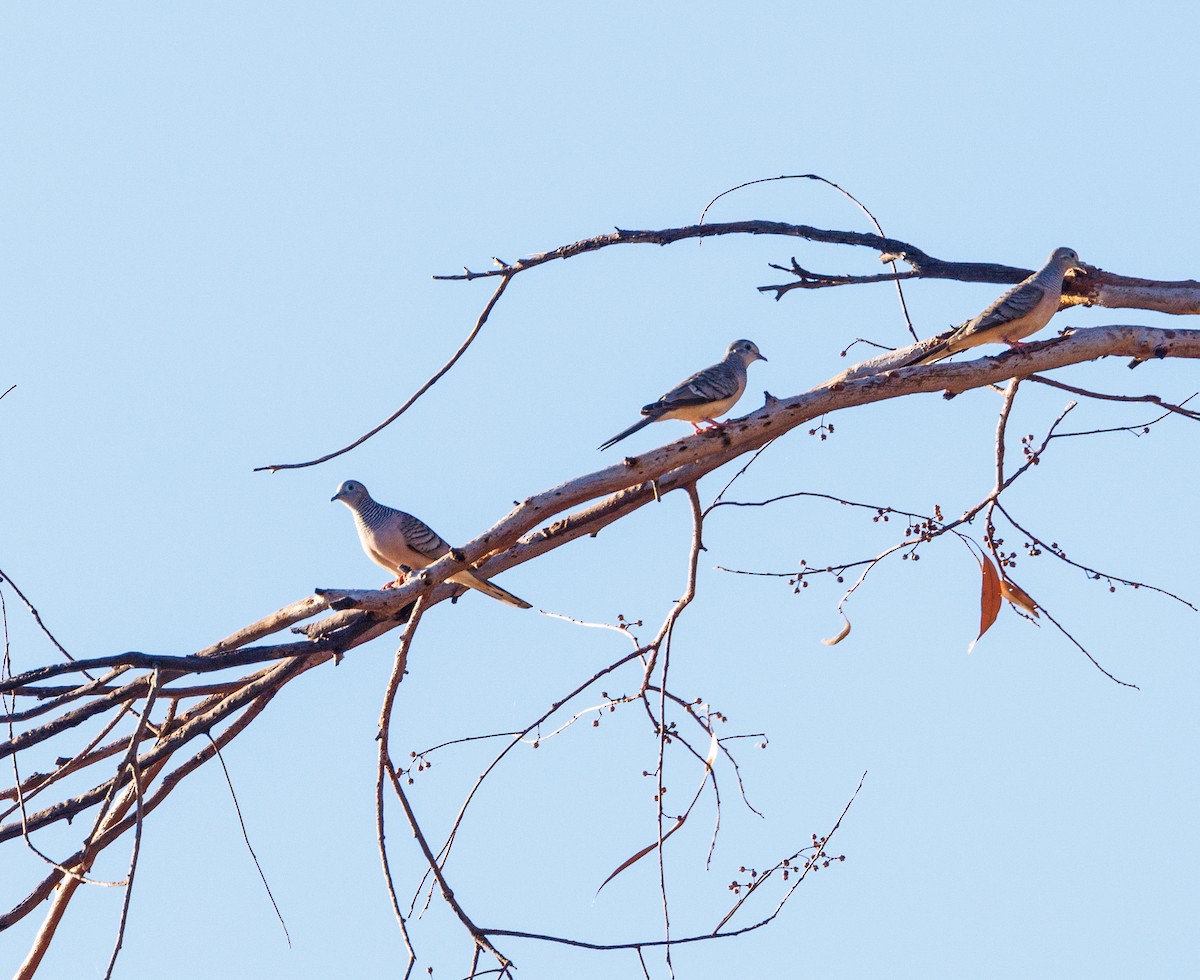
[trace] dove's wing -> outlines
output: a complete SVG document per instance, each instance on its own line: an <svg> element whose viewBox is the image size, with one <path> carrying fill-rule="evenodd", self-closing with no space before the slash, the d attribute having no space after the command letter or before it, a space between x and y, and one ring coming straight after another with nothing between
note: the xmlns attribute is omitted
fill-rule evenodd
<svg viewBox="0 0 1200 980"><path fill-rule="evenodd" d="M1048 294L1048 286L1034 279L1023 282L1001 296L973 320L963 328L963 335L982 333L1013 323L1031 315L1042 305Z"/></svg>
<svg viewBox="0 0 1200 980"><path fill-rule="evenodd" d="M667 392L655 402L643 407L642 414L658 416L675 409L686 408L697 408L740 396L746 384L745 366L740 361L728 359L697 372Z"/></svg>

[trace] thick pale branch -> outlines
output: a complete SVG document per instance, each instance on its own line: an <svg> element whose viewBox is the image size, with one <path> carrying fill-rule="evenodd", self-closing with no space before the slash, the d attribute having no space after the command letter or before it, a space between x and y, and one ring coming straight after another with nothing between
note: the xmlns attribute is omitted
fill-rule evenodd
<svg viewBox="0 0 1200 980"><path fill-rule="evenodd" d="M371 606L379 615L400 610L422 591L440 583L470 562L491 576L571 539L587 534L654 499L654 484L661 493L683 486L731 460L796 427L835 411L919 393L951 392L956 393L1111 355L1147 360L1162 357L1200 358L1200 330L1165 329L1137 326L1110 326L1077 330L1066 336L962 363L938 363L888 371L887 364L906 359L907 350L895 351L850 370L800 395L774 400L744 418L733 420L714 433L694 434L528 498L490 529L459 549L462 559L449 554L397 588L372 599ZM609 497L584 513L555 523L555 515L599 497ZM481 561L487 554L500 551L489 562Z"/></svg>
<svg viewBox="0 0 1200 980"><path fill-rule="evenodd" d="M1196 358L1196 344L1200 331L1135 325L1109 325L1086 328L1071 328L1066 335L1042 341L1026 342L1020 350L1005 350L976 360L960 362L959 367L966 368L982 365L1000 365L1000 371L989 371L989 385L1016 375L1022 377L1108 356L1129 357L1138 362L1171 357ZM923 346L923 343L887 352L859 363L834 378L835 382L892 373ZM950 375L954 380L963 377L965 383L946 384L942 387L956 393L980 386L969 379L974 370L962 375Z"/></svg>
<svg viewBox="0 0 1200 980"><path fill-rule="evenodd" d="M604 526L798 426L835 411L919 393L960 392L1108 356L1148 359L1164 357L1200 358L1200 331L1122 325L1075 330L1070 335L962 363L940 363L890 370L887 366L907 359L912 348L897 350L863 363L805 393L784 399L771 398L764 407L713 432L692 435L532 496L482 535L426 568L396 589L351 591L325 597L383 617L396 615L422 592L437 587L433 600L456 592L444 580L470 562L490 576L531 559L576 538L597 533ZM557 514L602 496L602 500L571 516L555 520Z"/></svg>
<svg viewBox="0 0 1200 980"><path fill-rule="evenodd" d="M1062 306L1077 305L1150 310L1175 315L1200 315L1200 283L1195 280L1171 281L1158 281L1122 276L1096 269L1090 270L1086 276L1073 279L1064 291Z"/></svg>

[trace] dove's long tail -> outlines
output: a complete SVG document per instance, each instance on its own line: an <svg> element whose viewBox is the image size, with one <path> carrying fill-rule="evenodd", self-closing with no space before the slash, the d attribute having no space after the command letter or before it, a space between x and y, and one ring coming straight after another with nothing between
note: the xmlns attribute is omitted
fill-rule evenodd
<svg viewBox="0 0 1200 980"><path fill-rule="evenodd" d="M475 589L494 599L515 607L523 609L532 608L531 604L510 593L491 582L482 578L467 569L449 578L449 581Z"/></svg>
<svg viewBox="0 0 1200 980"><path fill-rule="evenodd" d="M949 355L947 349L949 345L949 341L943 341L936 344L924 352L897 366L901 368L923 364L932 363Z"/></svg>
<svg viewBox="0 0 1200 980"><path fill-rule="evenodd" d="M599 450L604 450L610 447L649 424L657 419L657 416L648 416L609 439L598 447Z"/></svg>

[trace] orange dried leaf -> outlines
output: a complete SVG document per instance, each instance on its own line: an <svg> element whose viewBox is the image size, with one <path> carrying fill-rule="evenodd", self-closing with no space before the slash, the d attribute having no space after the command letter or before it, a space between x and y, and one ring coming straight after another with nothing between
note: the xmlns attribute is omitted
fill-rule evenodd
<svg viewBox="0 0 1200 980"><path fill-rule="evenodd" d="M972 651L975 645L995 622L1001 607L1001 579L994 563L988 555L982 554L980 562L982 577L981 600L981 621L978 635L968 648L968 654Z"/></svg>
<svg viewBox="0 0 1200 980"><path fill-rule="evenodd" d="M1005 579L1001 583L1001 593L1004 599L1036 618L1040 618L1037 611L1037 603L1022 589L1011 580Z"/></svg>

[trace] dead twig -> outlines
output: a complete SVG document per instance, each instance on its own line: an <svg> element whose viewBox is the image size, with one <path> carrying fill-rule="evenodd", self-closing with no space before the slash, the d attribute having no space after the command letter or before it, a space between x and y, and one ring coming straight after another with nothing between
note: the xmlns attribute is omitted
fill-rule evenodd
<svg viewBox="0 0 1200 980"><path fill-rule="evenodd" d="M338 457L357 447L390 425L402 415L454 366L476 339L511 280L511 275L505 275L478 318L474 326L460 346L446 363L437 371L399 408L383 421L344 447L308 461L295 463L270 464L254 468L254 472L266 471L270 472L314 466Z"/></svg>

